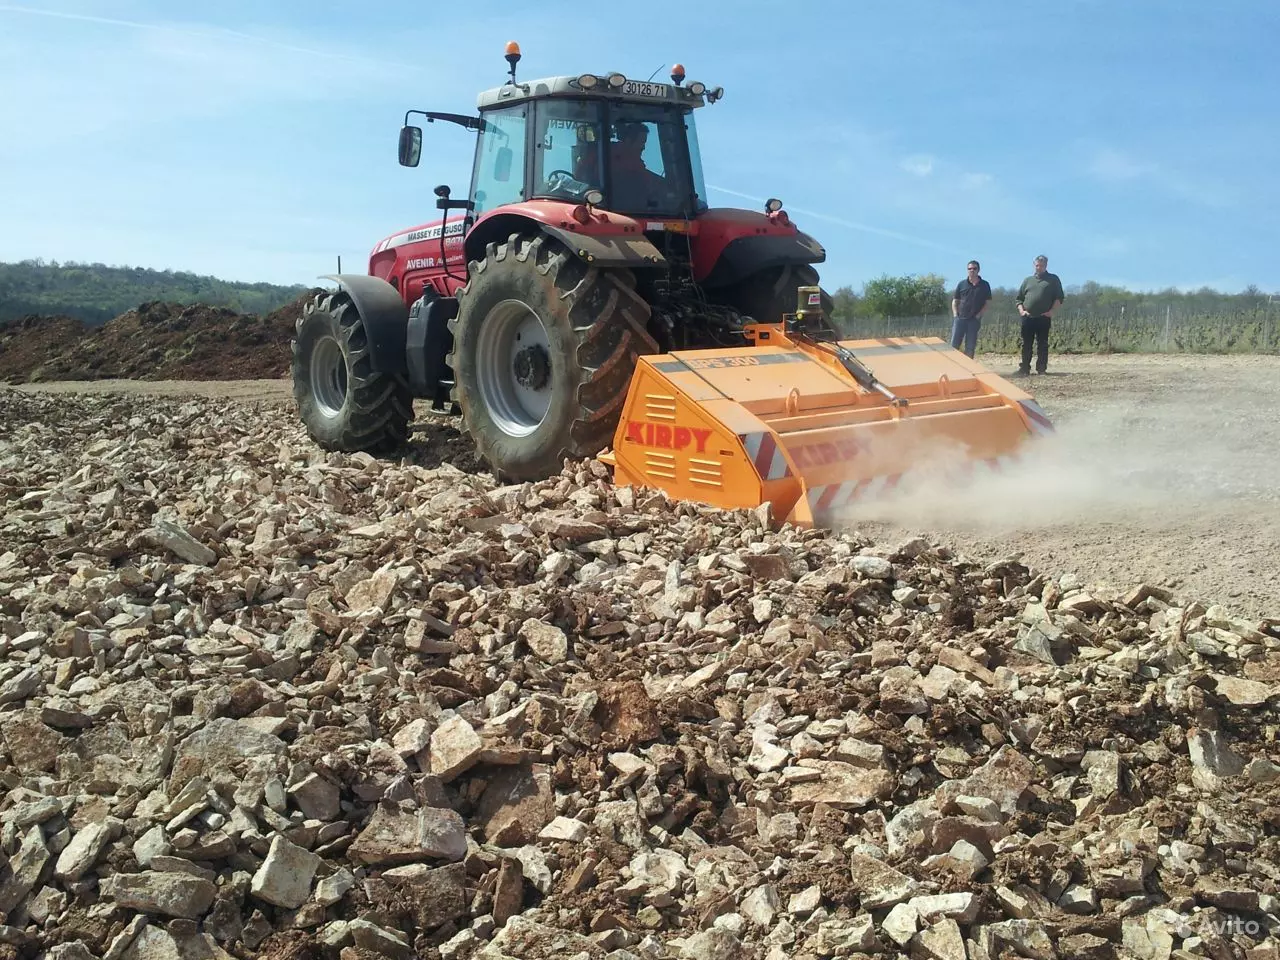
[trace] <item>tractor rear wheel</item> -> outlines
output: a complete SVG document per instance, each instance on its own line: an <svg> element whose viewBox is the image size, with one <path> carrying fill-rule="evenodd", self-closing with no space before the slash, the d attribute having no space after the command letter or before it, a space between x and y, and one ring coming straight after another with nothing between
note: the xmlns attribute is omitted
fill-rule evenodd
<svg viewBox="0 0 1280 960"><path fill-rule="evenodd" d="M750 275L743 281L727 291L726 301L742 313L750 316L758 323L781 323L783 313L795 313L797 309L797 289L801 286L819 285L819 273L810 264L787 264ZM834 325L832 314L834 302L824 289L822 296L822 306L828 322Z"/></svg>
<svg viewBox="0 0 1280 960"><path fill-rule="evenodd" d="M513 234L505 241L488 245L483 259L470 263L468 282L458 293L458 315L450 324L454 345L447 362L456 375L453 398L461 408L464 425L480 453L499 479L509 483L537 480L558 474L566 460L593 456L611 444L635 365L639 355L660 352L646 329L650 306L635 292L635 278L629 270L596 267L583 262L559 242L543 234Z"/></svg>
<svg viewBox="0 0 1280 960"><path fill-rule="evenodd" d="M377 373L373 370L371 344L362 319L347 293L341 292L320 294L307 303L297 325L292 347L291 370L294 396L303 422L313 440L324 449L351 452L387 453L406 443L413 414L411 389L403 372Z"/></svg>

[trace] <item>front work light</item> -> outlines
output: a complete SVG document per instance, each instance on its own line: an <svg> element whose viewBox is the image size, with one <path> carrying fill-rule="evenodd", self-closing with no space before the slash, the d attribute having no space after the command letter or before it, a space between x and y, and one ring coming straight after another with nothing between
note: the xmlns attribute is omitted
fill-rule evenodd
<svg viewBox="0 0 1280 960"><path fill-rule="evenodd" d="M579 87L583 89L593 89L599 82L599 78L591 74L585 74L580 76L577 80Z"/></svg>
<svg viewBox="0 0 1280 960"><path fill-rule="evenodd" d="M691 93L697 96L704 94L706 90L705 84L696 81L691 83L688 88Z"/></svg>
<svg viewBox="0 0 1280 960"><path fill-rule="evenodd" d="M608 76L608 84L615 89L620 89L625 84L626 80L625 76L620 73L613 73Z"/></svg>

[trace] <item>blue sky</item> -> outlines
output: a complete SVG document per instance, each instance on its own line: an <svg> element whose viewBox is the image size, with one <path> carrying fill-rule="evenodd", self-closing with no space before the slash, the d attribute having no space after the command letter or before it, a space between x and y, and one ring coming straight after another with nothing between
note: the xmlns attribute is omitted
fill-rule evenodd
<svg viewBox="0 0 1280 960"><path fill-rule="evenodd" d="M973 256L993 284L1017 285L1041 251L1067 285L1093 280L1141 289L1257 286L1280 293L1280 131L1274 97L1280 88L1280 4L1270 0L1060 0L1050 3L762 0L691 4L475 3L230 0L215 5L151 0L0 0L0 261L36 257L193 270L233 279L309 283L336 265L363 272L371 245L396 229L435 219L433 185L466 189L471 135L449 125L426 126L423 165L412 171L396 164L396 135L406 108L473 111L477 91L503 82L505 41L521 42L521 77L617 70L642 79L681 61L691 79L726 87L726 98L699 113L703 160L713 205L751 207L773 195L828 248L822 278L828 290L889 274L936 272L956 283Z"/></svg>

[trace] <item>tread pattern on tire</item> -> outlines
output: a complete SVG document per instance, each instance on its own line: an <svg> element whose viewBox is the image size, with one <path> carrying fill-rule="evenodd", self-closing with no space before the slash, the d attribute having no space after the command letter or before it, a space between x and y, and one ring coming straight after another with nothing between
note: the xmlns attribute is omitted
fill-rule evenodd
<svg viewBox="0 0 1280 960"><path fill-rule="evenodd" d="M348 294L339 292L319 294L307 303L295 326L295 338L291 341L293 393L313 440L324 449L348 452L388 453L401 447L408 441L410 424L414 417L412 393L406 376L400 372L380 373L373 370L372 349L364 323ZM314 424L321 419L311 396L309 357L302 355L299 339L304 323L317 312L329 314L349 358L347 401L337 422L330 429L318 430Z"/></svg>
<svg viewBox="0 0 1280 960"><path fill-rule="evenodd" d="M471 434L473 442L500 479L516 482L559 473L565 460L591 457L611 445L638 356L660 352L658 343L647 331L650 306L635 290L635 276L630 270L598 267L581 261L551 236L516 232L501 242L489 242L483 259L470 262L467 282L458 292L459 316L449 322L455 345L447 361L456 374L452 400L461 404L465 414L468 401L456 385L463 379L458 371L467 361L457 356L461 324L468 321L466 304L497 266L512 258L550 281L577 344L570 368L575 380L576 410L568 429L559 433L556 449L538 458L539 469L511 473L492 461L490 438ZM543 317L544 326L556 320ZM553 358L553 363L562 363L565 358Z"/></svg>

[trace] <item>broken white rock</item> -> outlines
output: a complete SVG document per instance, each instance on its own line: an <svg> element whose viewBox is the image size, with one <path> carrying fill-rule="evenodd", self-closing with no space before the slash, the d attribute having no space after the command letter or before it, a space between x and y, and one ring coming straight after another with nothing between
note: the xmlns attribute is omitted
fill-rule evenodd
<svg viewBox="0 0 1280 960"><path fill-rule="evenodd" d="M893 580L893 564L881 557L855 556L853 560L853 570L861 576L868 577L874 580Z"/></svg>
<svg viewBox="0 0 1280 960"><path fill-rule="evenodd" d="M563 630L556 626L531 617L522 623L518 635L527 644L530 651L543 662L551 664L563 663L568 659L570 651L569 640Z"/></svg>
<svg viewBox="0 0 1280 960"><path fill-rule="evenodd" d="M59 856L55 868L55 876L64 881L76 881L94 866L105 848L122 826L119 821L88 824L77 832Z"/></svg>
<svg viewBox="0 0 1280 960"><path fill-rule="evenodd" d="M252 879L250 891L255 897L277 906L293 909L300 907L309 897L314 876L322 861L319 856L291 842L283 836L277 835L273 839L267 855Z"/></svg>
<svg viewBox="0 0 1280 960"><path fill-rule="evenodd" d="M553 841L583 842L589 834L589 827L580 820L557 815L539 834L539 839Z"/></svg>

